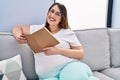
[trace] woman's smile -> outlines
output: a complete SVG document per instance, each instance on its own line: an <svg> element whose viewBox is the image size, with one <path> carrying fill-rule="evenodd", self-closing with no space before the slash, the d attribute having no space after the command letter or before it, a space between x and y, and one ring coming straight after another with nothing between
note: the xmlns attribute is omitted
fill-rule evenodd
<svg viewBox="0 0 120 80"><path fill-rule="evenodd" d="M55 18L49 17L49 19L51 22L55 22L57 20L53 19Z"/></svg>

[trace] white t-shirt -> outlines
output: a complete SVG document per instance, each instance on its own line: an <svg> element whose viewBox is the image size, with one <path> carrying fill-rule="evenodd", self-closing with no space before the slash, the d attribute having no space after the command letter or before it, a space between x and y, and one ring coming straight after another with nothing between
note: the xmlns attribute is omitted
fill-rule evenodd
<svg viewBox="0 0 120 80"><path fill-rule="evenodd" d="M34 54L35 60L35 65L36 73L40 76L47 72L48 72L62 65L71 61L76 60L74 59L73 59L66 57L62 55L56 54L58 55L49 55L49 56L44 54L44 52L40 52L42 53ZM75 34L72 30L68 29L61 29L60 31L52 35L60 42L57 46L56 44L57 47L66 48L70 48L70 46L81 46L81 45L77 38ZM30 28L30 34L42 28L43 27L45 26L43 25L31 25Z"/></svg>

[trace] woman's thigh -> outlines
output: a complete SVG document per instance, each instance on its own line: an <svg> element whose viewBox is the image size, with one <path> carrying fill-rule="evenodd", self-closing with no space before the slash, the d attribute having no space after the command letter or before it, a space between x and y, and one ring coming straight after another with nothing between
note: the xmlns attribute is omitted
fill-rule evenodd
<svg viewBox="0 0 120 80"><path fill-rule="evenodd" d="M39 79L40 80L60 80L58 78L54 77L49 77L51 78Z"/></svg>
<svg viewBox="0 0 120 80"><path fill-rule="evenodd" d="M71 62L65 65L61 66L58 68L52 71L46 75L44 75L46 76L41 79L38 80L99 80L99 79L93 76L92 73L91 69L85 64L79 61L74 61L76 62Z"/></svg>
<svg viewBox="0 0 120 80"><path fill-rule="evenodd" d="M92 77L92 73L90 69L87 65L83 63L78 61L79 62L74 62L70 63L64 67L62 71L60 72L59 77L60 79L58 80L88 80L91 75Z"/></svg>

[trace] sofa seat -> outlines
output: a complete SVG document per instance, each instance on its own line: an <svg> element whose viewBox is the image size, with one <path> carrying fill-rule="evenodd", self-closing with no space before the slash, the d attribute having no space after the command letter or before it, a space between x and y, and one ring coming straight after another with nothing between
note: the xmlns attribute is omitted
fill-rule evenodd
<svg viewBox="0 0 120 80"><path fill-rule="evenodd" d="M111 78L102 73L97 71L93 71L93 75L97 77L101 80L115 80Z"/></svg>
<svg viewBox="0 0 120 80"><path fill-rule="evenodd" d="M120 68L110 68L106 69L102 71L101 72L106 75L116 80L120 80Z"/></svg>

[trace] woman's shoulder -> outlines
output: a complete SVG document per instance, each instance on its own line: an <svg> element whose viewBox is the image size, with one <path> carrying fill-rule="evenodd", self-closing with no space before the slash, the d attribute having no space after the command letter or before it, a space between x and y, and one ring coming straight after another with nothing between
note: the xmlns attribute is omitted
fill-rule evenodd
<svg viewBox="0 0 120 80"><path fill-rule="evenodd" d="M32 33L44 27L46 25L43 24L41 25L30 25L30 33Z"/></svg>
<svg viewBox="0 0 120 80"><path fill-rule="evenodd" d="M67 34L74 34L74 31L70 29L62 29L62 31L60 32Z"/></svg>
<svg viewBox="0 0 120 80"><path fill-rule="evenodd" d="M34 27L35 28L40 27L44 27L46 25L42 24L40 25L30 25L30 27Z"/></svg>

